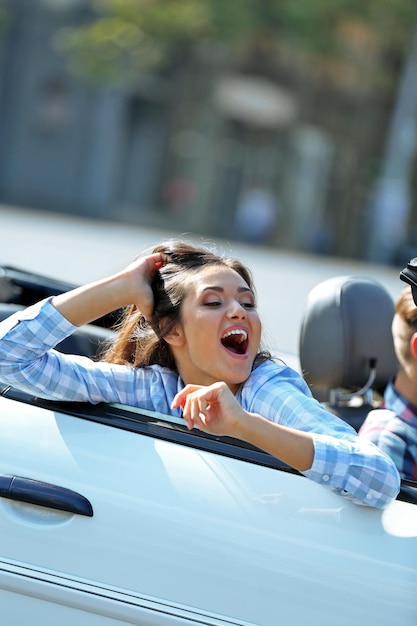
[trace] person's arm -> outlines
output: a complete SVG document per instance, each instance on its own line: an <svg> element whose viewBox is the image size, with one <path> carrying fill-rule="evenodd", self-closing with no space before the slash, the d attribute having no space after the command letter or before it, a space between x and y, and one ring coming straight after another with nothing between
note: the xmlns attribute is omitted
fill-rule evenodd
<svg viewBox="0 0 417 626"><path fill-rule="evenodd" d="M247 442L269 453L299 471L305 471L311 468L314 457L314 444L312 436L308 433L295 430L269 421L258 414L250 413L242 408L226 384L221 382L207 387L188 385L176 396L172 404L172 409L183 405L183 416L189 428L195 426L211 434L231 436Z"/></svg>
<svg viewBox="0 0 417 626"><path fill-rule="evenodd" d="M225 383L216 383L208 387L187 386L173 399L172 408L182 407L184 418L189 428L195 426L211 434L232 436L246 441L275 456L285 463L304 473L307 477L358 504L380 508L387 506L398 493L400 486L400 477L393 461L371 444L361 439L352 428L320 407L313 399L303 395L295 388L285 389L285 393L291 393L291 400L298 409L298 416L289 427L243 409ZM283 405L281 409L284 413L288 408ZM304 401L295 400L300 395ZM289 413L296 411L293 406ZM307 419L308 425L302 422Z"/></svg>
<svg viewBox="0 0 417 626"><path fill-rule="evenodd" d="M64 294L40 302L16 313L0 323L0 381L4 383L48 399L77 401L134 403L140 383L135 378L134 368L126 368L116 373L117 365L95 361L83 356L64 354L54 349L61 341L76 331L78 327L127 304L136 304L145 315L150 316L153 308L153 297L150 283L155 271L165 262L162 256L158 254L142 258L128 266L125 270L113 276L70 291Z"/></svg>
<svg viewBox="0 0 417 626"><path fill-rule="evenodd" d="M313 437L308 433L288 428L282 425L273 423L259 415L253 414L246 414L246 418L240 420L239 425L234 436L245 441L278 458L287 464L301 472L305 472L311 468L314 458L314 444Z"/></svg>
<svg viewBox="0 0 417 626"><path fill-rule="evenodd" d="M135 304L146 318L150 318L153 310L153 296L150 284L157 270L167 261L167 256L157 253L139 259L130 264L122 271L111 276L64 293L54 297L52 301L53 306L70 322L77 327L93 321L110 312L128 305Z"/></svg>

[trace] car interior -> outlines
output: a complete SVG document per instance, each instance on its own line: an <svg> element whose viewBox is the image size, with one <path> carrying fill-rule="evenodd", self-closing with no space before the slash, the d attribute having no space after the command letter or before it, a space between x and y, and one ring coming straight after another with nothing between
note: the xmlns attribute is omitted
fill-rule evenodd
<svg viewBox="0 0 417 626"><path fill-rule="evenodd" d="M358 430L369 411L378 406L389 379L395 375L397 364L391 330L391 324L395 309L393 300L387 290L374 279L358 276L340 276L320 282L309 293L300 331L299 352L301 371L314 396L336 414Z"/></svg>

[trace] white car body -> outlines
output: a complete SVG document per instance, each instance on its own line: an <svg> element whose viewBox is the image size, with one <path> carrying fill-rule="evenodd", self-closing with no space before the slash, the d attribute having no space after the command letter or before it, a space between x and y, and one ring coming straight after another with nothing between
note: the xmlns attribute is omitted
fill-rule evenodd
<svg viewBox="0 0 417 626"><path fill-rule="evenodd" d="M396 500L383 511L357 505L294 473L268 466L267 455L259 454L259 460L243 460L246 450L230 442L223 444L214 439L187 432L175 419L146 415L119 407L81 407L78 415L72 415L70 406L29 400L23 402L4 397L0 399L0 476L17 476L68 489L84 496L92 505L92 516L61 511L53 507L16 501L12 495L0 498L0 594L2 623L8 626L30 623L44 626L137 624L143 626L197 625L223 626L255 624L265 626L318 624L322 625L414 626L417 616L417 504Z"/></svg>

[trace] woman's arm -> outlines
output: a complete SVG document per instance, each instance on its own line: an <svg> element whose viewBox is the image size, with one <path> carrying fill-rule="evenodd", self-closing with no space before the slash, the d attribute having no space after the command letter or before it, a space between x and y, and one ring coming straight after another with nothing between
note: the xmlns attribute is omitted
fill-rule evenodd
<svg viewBox="0 0 417 626"><path fill-rule="evenodd" d="M139 259L130 264L122 271L111 276L53 297L52 303L63 316L75 326L80 326L91 322L110 312L128 305L135 304L147 319L151 317L153 309L153 295L151 287L151 282L157 270L167 261L167 257L159 252Z"/></svg>
<svg viewBox="0 0 417 626"><path fill-rule="evenodd" d="M195 426L211 434L231 436L247 442L269 453L299 471L306 471L311 468L314 457L314 442L310 434L273 423L258 414L250 413L242 408L226 384L221 382L207 387L188 385L176 396L172 404L172 408L183 407L183 416L189 428Z"/></svg>
<svg viewBox="0 0 417 626"><path fill-rule="evenodd" d="M370 443L363 440L349 427L340 420L340 425L333 422L338 419L319 407L319 414L314 400L305 396L300 408L304 420L308 418L312 423L311 429L304 430L300 427L289 427L272 421L242 408L225 383L217 383L208 387L187 386L173 399L172 408L182 407L184 417L189 428L195 426L212 434L232 436L246 441L271 454L304 474L310 479L359 504L381 508L387 506L398 493L400 486L399 474L392 460ZM293 396L299 393L294 387Z"/></svg>
<svg viewBox="0 0 417 626"><path fill-rule="evenodd" d="M136 386L133 380L135 373L133 368L124 368L121 372L113 364L97 363L86 357L64 354L53 350L61 341L76 331L78 326L85 324L127 304L136 304L145 315L151 316L153 306L153 296L150 283L156 271L164 262L164 257L158 253L137 260L121 272L110 277L73 290L38 303L5 319L0 325L0 381L48 399L96 402L110 402L135 403L134 390Z"/></svg>

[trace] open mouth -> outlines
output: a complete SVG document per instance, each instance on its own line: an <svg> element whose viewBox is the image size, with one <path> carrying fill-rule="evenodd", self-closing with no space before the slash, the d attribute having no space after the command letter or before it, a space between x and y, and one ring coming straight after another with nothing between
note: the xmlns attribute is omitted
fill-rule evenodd
<svg viewBox="0 0 417 626"><path fill-rule="evenodd" d="M225 333L221 339L222 345L230 351L236 354L242 355L246 354L248 346L248 336L246 331L242 329L235 329L229 331Z"/></svg>

